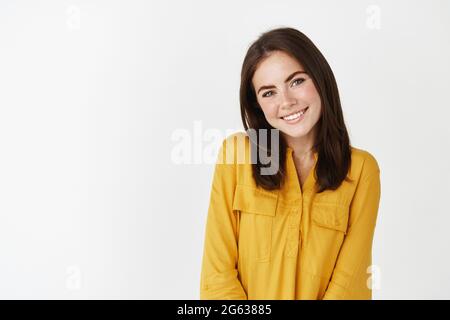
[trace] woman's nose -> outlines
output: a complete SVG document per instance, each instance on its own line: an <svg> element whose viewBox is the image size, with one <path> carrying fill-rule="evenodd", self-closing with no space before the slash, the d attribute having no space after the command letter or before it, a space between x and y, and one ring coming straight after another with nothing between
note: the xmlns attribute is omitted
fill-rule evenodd
<svg viewBox="0 0 450 320"><path fill-rule="evenodd" d="M291 106L296 104L296 100L294 97L293 98L289 92L285 92L281 94L281 101L280 103L282 108L287 108L288 110Z"/></svg>

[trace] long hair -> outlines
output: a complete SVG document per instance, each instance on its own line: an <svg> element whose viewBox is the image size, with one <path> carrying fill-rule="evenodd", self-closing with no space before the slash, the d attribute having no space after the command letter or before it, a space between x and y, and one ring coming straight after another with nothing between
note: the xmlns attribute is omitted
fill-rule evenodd
<svg viewBox="0 0 450 320"><path fill-rule="evenodd" d="M317 192L320 193L328 189L335 190L340 186L344 179L348 180L347 174L351 165L351 149L349 137L344 121L337 84L331 68L323 55L308 37L298 30L286 27L274 29L261 34L257 40L250 46L244 59L241 72L240 95L240 105L242 122L246 131L253 129L257 134L257 141L251 141L256 147L271 150L271 142L268 138L265 146L260 146L260 129L275 130L267 121L256 97L255 89L252 84L252 79L259 63L274 51L283 51L291 56L304 66L305 71L311 78L317 90L321 100L321 115L317 123L317 132L313 148L318 155L315 172ZM256 185L268 190L280 189L286 177L286 153L287 143L280 134L279 149L279 164L277 174L261 175L262 162L258 161L257 155L251 154L257 161L252 161L252 172Z"/></svg>

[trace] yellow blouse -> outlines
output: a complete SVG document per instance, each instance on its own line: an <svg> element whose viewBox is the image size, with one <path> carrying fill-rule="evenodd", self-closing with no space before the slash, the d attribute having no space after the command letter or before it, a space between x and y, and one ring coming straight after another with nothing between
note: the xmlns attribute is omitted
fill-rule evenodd
<svg viewBox="0 0 450 320"><path fill-rule="evenodd" d="M354 182L344 181L337 190L327 190L320 194L314 192L313 187L316 180L314 173L317 158L302 188L298 179L291 148L287 148L286 166L288 178L282 189L270 191L257 187L252 176L249 138L245 132L231 134L223 141L215 167L206 224L200 286L200 299L286 299L372 299L371 282L372 245L381 191L380 184L380 171L376 160L369 152L352 147L352 164L348 175ZM243 159L239 149L246 155Z"/></svg>

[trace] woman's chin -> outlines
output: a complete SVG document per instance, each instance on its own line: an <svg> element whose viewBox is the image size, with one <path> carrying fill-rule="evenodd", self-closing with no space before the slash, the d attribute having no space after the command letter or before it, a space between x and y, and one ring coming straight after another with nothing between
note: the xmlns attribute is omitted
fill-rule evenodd
<svg viewBox="0 0 450 320"><path fill-rule="evenodd" d="M292 138L299 138L304 137L307 133L304 128L300 127L298 128L280 128L280 131L284 134Z"/></svg>

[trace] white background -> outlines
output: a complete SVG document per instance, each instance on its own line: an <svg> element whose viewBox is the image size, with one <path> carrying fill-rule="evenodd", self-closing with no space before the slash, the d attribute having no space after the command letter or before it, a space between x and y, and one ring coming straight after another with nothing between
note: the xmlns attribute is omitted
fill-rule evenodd
<svg viewBox="0 0 450 320"><path fill-rule="evenodd" d="M450 299L450 211L447 203L450 198L450 128L448 124L450 113L450 1L219 1L0 1L0 298L77 299L81 298L198 299L204 232L213 167L212 163L176 164L171 154L175 144L171 134L181 129L193 135L196 120L204 130L242 130L238 96L241 64L248 46L263 32L272 28L286 26L297 28L310 37L327 58L337 78L346 122L354 146L367 150L375 156L381 168L382 194L374 242L373 261L377 269L377 288L373 290L374 299Z"/></svg>

